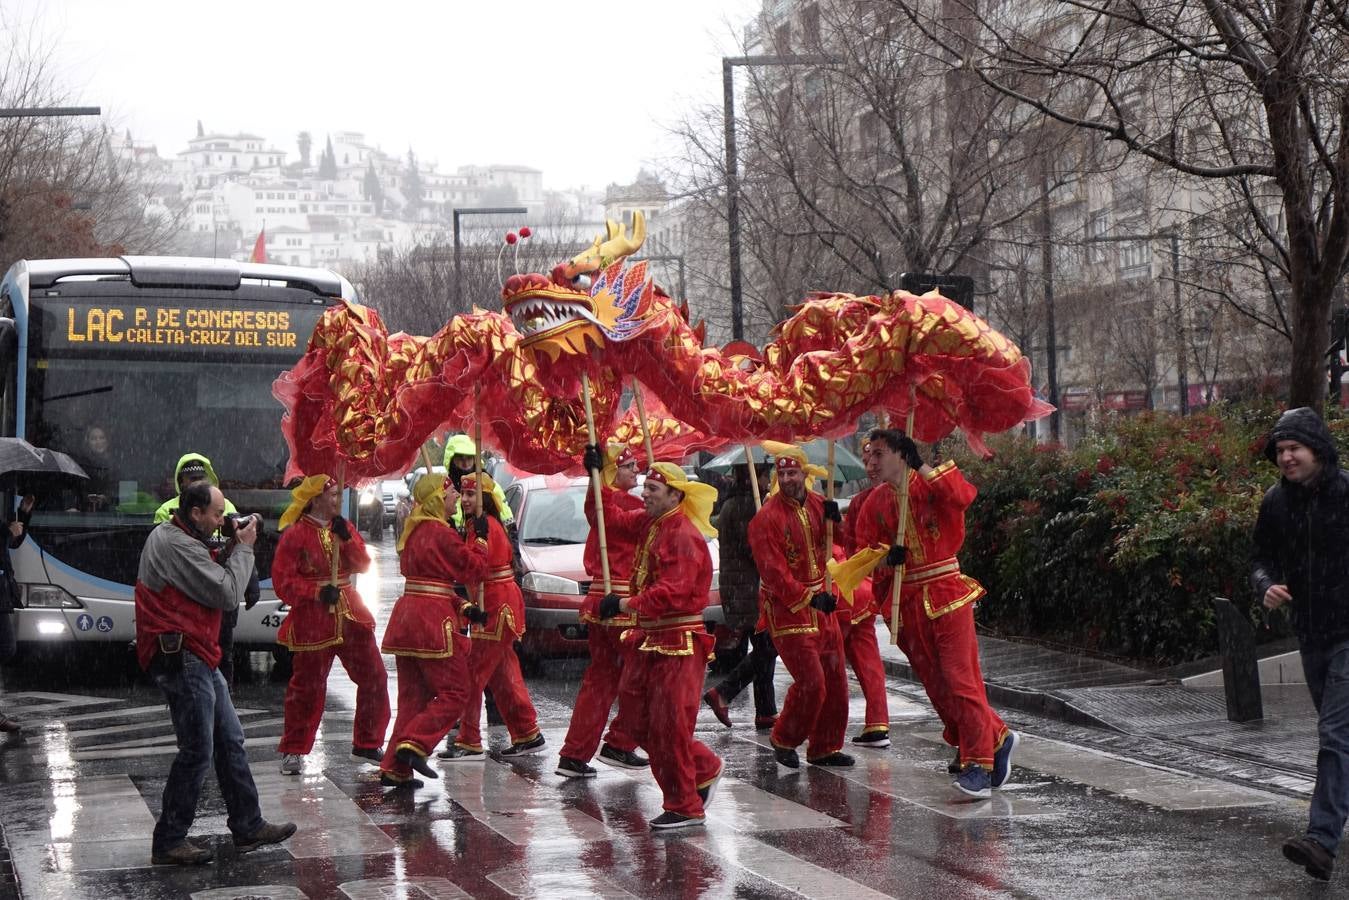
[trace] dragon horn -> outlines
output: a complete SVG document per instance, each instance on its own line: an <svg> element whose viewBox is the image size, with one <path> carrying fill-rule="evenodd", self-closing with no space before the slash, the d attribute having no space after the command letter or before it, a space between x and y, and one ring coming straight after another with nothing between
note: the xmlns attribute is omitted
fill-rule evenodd
<svg viewBox="0 0 1349 900"><path fill-rule="evenodd" d="M592 264L598 268L605 268L617 260L631 255L639 250L645 240L646 232L644 215L639 211L633 212L631 237L625 236L625 230L622 225L611 220L606 221L606 235L596 237L592 246L586 251L571 260L572 264L578 266Z"/></svg>

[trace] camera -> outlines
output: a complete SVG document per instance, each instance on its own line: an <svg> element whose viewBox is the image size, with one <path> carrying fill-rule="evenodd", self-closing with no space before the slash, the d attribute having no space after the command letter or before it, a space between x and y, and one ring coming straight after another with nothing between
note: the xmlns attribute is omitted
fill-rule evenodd
<svg viewBox="0 0 1349 900"><path fill-rule="evenodd" d="M260 536L263 528L263 520L261 516L255 513L247 514L231 513L225 515L220 526L220 533L227 538L234 538L238 530L247 527L250 522L256 520L258 533Z"/></svg>

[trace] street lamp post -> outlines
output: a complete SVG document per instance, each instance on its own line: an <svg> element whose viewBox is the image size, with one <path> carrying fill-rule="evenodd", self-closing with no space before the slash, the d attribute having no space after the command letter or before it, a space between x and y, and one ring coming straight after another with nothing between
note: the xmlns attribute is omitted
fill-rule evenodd
<svg viewBox="0 0 1349 900"><path fill-rule="evenodd" d="M453 258L454 263L455 291L455 302L456 308L462 308L461 238L460 221L461 216L474 215L527 215L527 209L520 207L472 207L470 208L455 208L452 212Z"/></svg>
<svg viewBox="0 0 1349 900"><path fill-rule="evenodd" d="M734 340L742 340L744 331L739 228L737 154L735 126L733 69L738 66L771 66L822 65L836 62L835 58L823 56L768 55L722 57L723 81L723 117L725 149L729 267L731 298L732 332Z"/></svg>

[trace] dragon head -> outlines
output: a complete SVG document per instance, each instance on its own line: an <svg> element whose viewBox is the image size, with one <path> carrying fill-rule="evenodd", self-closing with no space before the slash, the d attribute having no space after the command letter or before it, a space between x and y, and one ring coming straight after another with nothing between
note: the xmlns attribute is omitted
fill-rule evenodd
<svg viewBox="0 0 1349 900"><path fill-rule="evenodd" d="M640 333L650 322L654 288L647 276L647 262L626 265L624 259L639 250L645 238L644 216L635 211L630 236L620 224L608 221L605 234L596 237L592 246L569 261L556 266L548 276L537 273L517 274L508 278L502 290L503 307L520 336L521 347L546 353L552 362L561 355L587 355L591 345L600 349L607 340L624 341Z"/></svg>

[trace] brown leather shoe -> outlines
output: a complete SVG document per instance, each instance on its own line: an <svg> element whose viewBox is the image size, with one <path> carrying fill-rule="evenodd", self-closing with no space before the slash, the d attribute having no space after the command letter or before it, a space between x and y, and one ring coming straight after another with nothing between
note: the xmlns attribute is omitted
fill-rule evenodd
<svg viewBox="0 0 1349 900"><path fill-rule="evenodd" d="M715 688L709 690L704 694L702 699L710 708L719 722L728 728L732 727L732 722L729 713L728 707Z"/></svg>
<svg viewBox="0 0 1349 900"><path fill-rule="evenodd" d="M1310 837L1300 836L1286 840L1282 846L1283 855L1293 863L1304 866L1306 872L1313 877L1325 881L1330 880L1334 867L1334 857L1318 842Z"/></svg>
<svg viewBox="0 0 1349 900"><path fill-rule="evenodd" d="M233 840L236 851L240 853L246 853L264 845L279 843L286 840L296 833L297 827L292 823L271 824L265 823L254 833L247 836L235 835Z"/></svg>
<svg viewBox="0 0 1349 900"><path fill-rule="evenodd" d="M152 852L151 863L156 866L169 865L194 866L202 865L211 861L213 857L212 851L186 841L168 850Z"/></svg>

